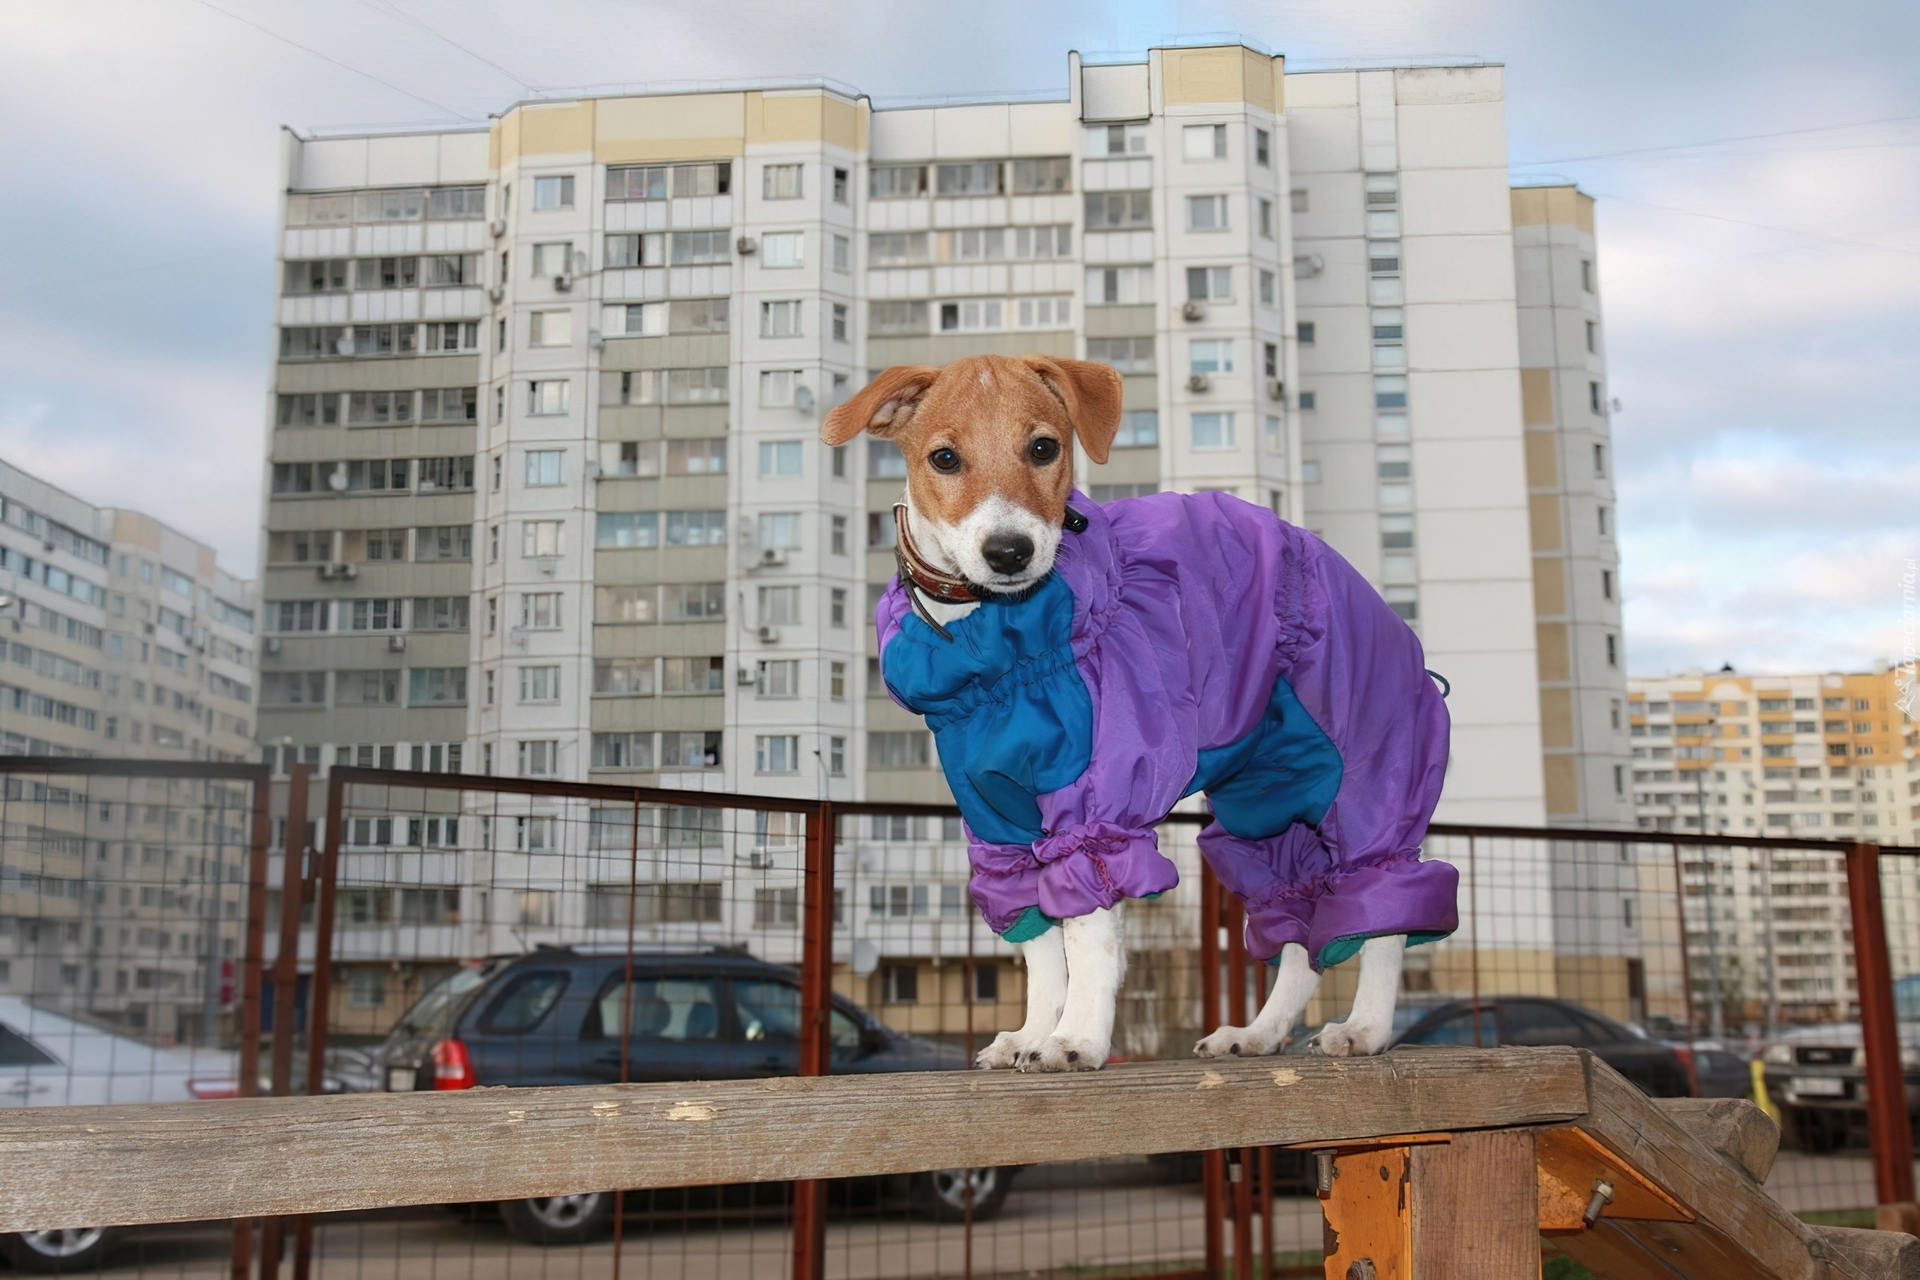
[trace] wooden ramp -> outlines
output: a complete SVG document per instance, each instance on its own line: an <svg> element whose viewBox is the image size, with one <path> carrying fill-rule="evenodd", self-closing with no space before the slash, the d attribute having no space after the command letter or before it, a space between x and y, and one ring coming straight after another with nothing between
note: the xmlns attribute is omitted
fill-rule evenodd
<svg viewBox="0 0 1920 1280"><path fill-rule="evenodd" d="M1898 1233L1807 1227L1761 1191L1779 1134L1751 1104L1714 1101L1652 1102L1584 1050L1412 1050L1354 1061L1316 1057L1116 1065L1098 1073L1045 1076L979 1072L324 1097L0 1111L0 1232L94 1225L260 1217L672 1186L852 1176L1248 1146L1291 1145L1315 1151L1330 1248L1326 1274L1338 1280L1505 1280L1539 1276L1541 1233L1602 1277L1807 1280L1920 1275L1920 1239Z"/></svg>

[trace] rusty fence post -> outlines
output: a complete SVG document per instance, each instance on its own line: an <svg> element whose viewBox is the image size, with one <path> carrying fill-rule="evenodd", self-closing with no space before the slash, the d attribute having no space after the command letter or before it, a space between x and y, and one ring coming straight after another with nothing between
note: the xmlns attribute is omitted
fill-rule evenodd
<svg viewBox="0 0 1920 1280"><path fill-rule="evenodd" d="M1868 1120L1877 1199L1876 1224L1879 1228L1920 1233L1920 1209L1916 1209L1912 1137L1885 925L1878 846L1859 842L1849 849L1845 858L1855 957L1856 979L1861 1015Z"/></svg>
<svg viewBox="0 0 1920 1280"><path fill-rule="evenodd" d="M241 1005L236 1092L239 1097L255 1097L259 1091L259 1072L266 886L271 825L270 805L271 785L265 769L253 783L247 869L245 923L241 962ZM253 1266L253 1221L245 1218L234 1222L230 1259L231 1280L249 1280Z"/></svg>
<svg viewBox="0 0 1920 1280"><path fill-rule="evenodd" d="M1203 1037L1222 1023L1222 957L1220 944L1222 889L1210 866L1201 859L1200 918L1201 1014L1199 1032ZM1204 1240L1206 1273L1210 1277L1222 1277L1225 1263L1225 1151L1215 1149L1202 1153L1202 1185L1204 1201Z"/></svg>
<svg viewBox="0 0 1920 1280"><path fill-rule="evenodd" d="M274 1013L270 1051L270 1096L290 1095L296 1021L299 937L305 885L304 871L310 766L298 762L290 766L287 810L282 837L281 913L278 929L278 953L273 969ZM280 1274L287 1218L267 1218L262 1228L258 1272L263 1278Z"/></svg>
<svg viewBox="0 0 1920 1280"><path fill-rule="evenodd" d="M802 925L800 1075L821 1076L831 1073L831 1044L832 941L834 909L834 857L836 841L837 811L832 802L822 800L807 811L804 847ZM792 1280L822 1280L824 1273L825 1183L807 1179L793 1184L793 1247Z"/></svg>

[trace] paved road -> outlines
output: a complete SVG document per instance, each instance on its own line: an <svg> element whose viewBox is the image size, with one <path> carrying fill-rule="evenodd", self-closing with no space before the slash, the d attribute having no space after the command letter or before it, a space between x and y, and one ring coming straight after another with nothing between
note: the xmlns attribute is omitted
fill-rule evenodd
<svg viewBox="0 0 1920 1280"><path fill-rule="evenodd" d="M1142 1162L1109 1162L1098 1166L1052 1166L1023 1171L1000 1216L973 1229L971 1270L975 1276L1047 1276L1071 1267L1160 1263L1192 1265L1204 1252L1202 1201L1197 1184L1165 1182L1160 1169ZM318 1229L314 1280L611 1280L614 1249L609 1240L584 1247L541 1249L517 1241L496 1220L464 1221L442 1209L414 1209L325 1219ZM631 1280L783 1280L789 1266L789 1235L782 1221L739 1214L717 1221L630 1223L622 1247L621 1274ZM828 1275L835 1280L867 1280L959 1276L967 1264L966 1228L918 1220L891 1208L838 1211L830 1218L827 1243ZM1767 1187L1793 1212L1860 1208L1874 1203L1871 1166L1865 1152L1822 1157L1782 1152ZM149 1229L105 1276L224 1280L227 1236L221 1228L196 1225ZM1275 1204L1276 1247L1284 1252L1317 1248L1321 1233L1318 1204L1311 1196L1283 1196Z"/></svg>

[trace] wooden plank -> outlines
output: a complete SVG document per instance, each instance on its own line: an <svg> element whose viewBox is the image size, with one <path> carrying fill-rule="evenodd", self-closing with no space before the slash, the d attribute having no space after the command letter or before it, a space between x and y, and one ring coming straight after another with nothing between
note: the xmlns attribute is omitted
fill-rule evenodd
<svg viewBox="0 0 1920 1280"><path fill-rule="evenodd" d="M1601 1210L1606 1217L1669 1221L1692 1221L1695 1215L1621 1158L1576 1126L1540 1130L1536 1142L1540 1187L1540 1228L1543 1232L1586 1229L1585 1212L1597 1185L1603 1182L1612 1189Z"/></svg>
<svg viewBox="0 0 1920 1280"><path fill-rule="evenodd" d="M1344 1280L1358 1263L1370 1264L1373 1280L1413 1280L1409 1186L1411 1149L1403 1145L1335 1154L1331 1191L1322 1201L1326 1276Z"/></svg>
<svg viewBox="0 0 1920 1280"><path fill-rule="evenodd" d="M1411 1210L1412 1274L1423 1280L1537 1280L1542 1266L1537 1221L1535 1134L1528 1130L1457 1134L1451 1143L1411 1148Z"/></svg>
<svg viewBox="0 0 1920 1280"><path fill-rule="evenodd" d="M1810 1252L1800 1222L1761 1189L1744 1170L1723 1157L1612 1070L1593 1059L1590 1084L1591 1112L1577 1123L1584 1132L1634 1166L1645 1177L1698 1216L1692 1223L1605 1218L1592 1230L1557 1236L1553 1244L1598 1274L1626 1280L1642 1277L1711 1276L1718 1280L1817 1280L1827 1272Z"/></svg>
<svg viewBox="0 0 1920 1280"><path fill-rule="evenodd" d="M1710 1148L1732 1162L1757 1183L1764 1184L1777 1156L1781 1134L1777 1125L1752 1102L1746 1099L1718 1098L1655 1099L1655 1106Z"/></svg>
<svg viewBox="0 0 1920 1280"><path fill-rule="evenodd" d="M603 1190L883 1174L945 1167L999 1165L1563 1122L1588 1111L1585 1055L1572 1049L1414 1050L1355 1060L1309 1056L1234 1061L1121 1064L1097 1073L1049 1075L965 1072L428 1093L354 1095L0 1111L0 1231L327 1212L402 1205L487 1201Z"/></svg>

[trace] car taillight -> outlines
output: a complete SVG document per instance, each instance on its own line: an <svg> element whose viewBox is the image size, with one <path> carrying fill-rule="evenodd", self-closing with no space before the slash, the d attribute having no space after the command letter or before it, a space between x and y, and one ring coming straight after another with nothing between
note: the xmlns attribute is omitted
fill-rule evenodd
<svg viewBox="0 0 1920 1280"><path fill-rule="evenodd" d="M194 1098L202 1100L236 1098L238 1094L237 1081L230 1079L189 1079L186 1086L189 1092Z"/></svg>
<svg viewBox="0 0 1920 1280"><path fill-rule="evenodd" d="M1673 1051L1684 1067L1689 1085L1690 1095L1696 1097L1701 1096L1693 1052L1687 1048L1675 1046Z"/></svg>
<svg viewBox="0 0 1920 1280"><path fill-rule="evenodd" d="M473 1088L477 1082L466 1046L458 1039L442 1039L435 1044L432 1051L434 1090L457 1090Z"/></svg>

